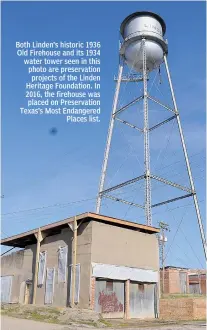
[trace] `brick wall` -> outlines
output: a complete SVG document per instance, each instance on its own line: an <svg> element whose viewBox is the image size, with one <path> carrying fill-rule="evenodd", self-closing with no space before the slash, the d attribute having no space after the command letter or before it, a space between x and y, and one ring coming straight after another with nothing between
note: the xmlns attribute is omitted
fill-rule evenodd
<svg viewBox="0 0 207 330"><path fill-rule="evenodd" d="M191 269L187 270L175 269L170 268L165 270L164 285L164 293L166 294L170 294L183 293L181 292L180 279L180 274L179 276L180 271L185 272L187 276L186 287L187 285L187 294L189 291L189 283L200 283L201 288L201 292L202 294L206 294L206 273L204 270L200 270L196 269L197 270ZM162 270L160 270L160 283L161 293L162 291ZM190 276L190 275L194 274L194 277ZM196 277L195 273L196 274L198 275ZM193 278L195 279L193 281L192 277Z"/></svg>
<svg viewBox="0 0 207 330"><path fill-rule="evenodd" d="M94 310L95 308L95 291L96 279L95 277L91 277L91 281L90 296L90 309Z"/></svg>
<svg viewBox="0 0 207 330"><path fill-rule="evenodd" d="M169 275L169 283L170 281L169 288L169 293L181 293L180 282L179 272L176 270L170 270Z"/></svg>
<svg viewBox="0 0 207 330"><path fill-rule="evenodd" d="M170 272L166 271L164 273L164 293L169 293L169 273ZM162 285L163 280L162 271L160 271L160 291L162 294L163 290L163 283Z"/></svg>
<svg viewBox="0 0 207 330"><path fill-rule="evenodd" d="M171 320L186 320L201 319L205 319L206 317L206 302L205 298L178 298L172 299L168 298L170 299L160 299L160 319Z"/></svg>
<svg viewBox="0 0 207 330"><path fill-rule="evenodd" d="M206 294L206 274L202 274L196 273L198 274L194 273L196 274L189 274L189 284L200 284L200 288L201 294Z"/></svg>
<svg viewBox="0 0 207 330"><path fill-rule="evenodd" d="M125 313L124 317L125 319L129 319L130 317L130 280L126 280L128 281L125 281Z"/></svg>
<svg viewBox="0 0 207 330"><path fill-rule="evenodd" d="M165 270L164 275L164 293L168 294L171 293L180 293L180 284L179 271L177 270L172 269L174 270L169 269L171 270ZM160 272L160 281L161 293L162 291L162 269Z"/></svg>
<svg viewBox="0 0 207 330"><path fill-rule="evenodd" d="M201 288L201 292L202 294L206 294L206 276L201 277L203 276L201 276L200 282Z"/></svg>
<svg viewBox="0 0 207 330"><path fill-rule="evenodd" d="M195 299L193 300L194 314L194 319L206 319L206 299L204 298L198 298L200 299Z"/></svg>

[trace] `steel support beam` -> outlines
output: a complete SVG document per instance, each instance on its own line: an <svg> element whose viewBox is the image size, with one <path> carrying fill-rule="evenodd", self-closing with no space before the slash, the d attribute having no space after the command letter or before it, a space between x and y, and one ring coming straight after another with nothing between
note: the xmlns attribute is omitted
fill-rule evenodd
<svg viewBox="0 0 207 330"><path fill-rule="evenodd" d="M143 81L143 78L141 74L123 74L121 78L121 82L138 82ZM118 79L118 77L116 76L114 76L114 81L117 81Z"/></svg>
<svg viewBox="0 0 207 330"><path fill-rule="evenodd" d="M112 191L123 187L124 186L134 183L142 179L144 179L144 177L146 176L142 175L141 176L131 179L125 182L119 184L113 187L107 189L99 193L102 195L104 194Z"/></svg>
<svg viewBox="0 0 207 330"><path fill-rule="evenodd" d="M141 78L137 78L135 79L131 78L133 79L129 78L128 79L126 78L122 78L122 82L128 83L129 82L140 82L144 80ZM116 79L115 80L116 82Z"/></svg>
<svg viewBox="0 0 207 330"><path fill-rule="evenodd" d="M149 127L149 131L151 131L159 127L172 120L176 118L176 115L173 116L157 124L156 125L151 127L150 129Z"/></svg>
<svg viewBox="0 0 207 330"><path fill-rule="evenodd" d="M110 195L105 195L102 197L106 198L119 202L121 202L128 205L133 206L144 209L146 208L142 205L135 203L124 200Z"/></svg>
<svg viewBox="0 0 207 330"><path fill-rule="evenodd" d="M182 128L178 110L173 88L170 74L168 66L167 59L166 55L164 55L164 61L168 78L169 83L173 102L175 110L175 111L177 115L176 117L179 131L183 150L185 158L186 165L188 173L191 189L194 192L193 197L199 228L202 242L205 256L205 257L207 261L207 245L204 230L199 207L197 195L196 196L194 184L190 164L188 156L187 149L185 142Z"/></svg>
<svg viewBox="0 0 207 330"><path fill-rule="evenodd" d="M181 196L171 199L155 204L152 205L152 207L155 207L163 205L169 203L179 200L193 196L193 193L192 193L185 195Z"/></svg>
<svg viewBox="0 0 207 330"><path fill-rule="evenodd" d="M121 82L128 82L126 83L131 82L139 82L143 81L143 78L141 77L132 77L130 78L129 76L129 78L122 76ZM115 81L119 80L115 77L114 80Z"/></svg>
<svg viewBox="0 0 207 330"><path fill-rule="evenodd" d="M175 110L171 109L169 106L164 104L157 99L149 95L148 94L148 98L161 106L166 109L174 113L176 113Z"/></svg>
<svg viewBox="0 0 207 330"><path fill-rule="evenodd" d="M116 87L113 104L111 118L110 122L109 127L104 157L101 174L99 186L99 190L96 205L96 213L100 213L101 203L101 197L100 192L103 190L104 186L105 178L107 169L108 161L109 154L112 136L113 132L114 122L114 115L116 111L117 107L119 92L120 88L121 80L123 69L123 63L120 63L119 68L118 76L118 80L116 86Z"/></svg>
<svg viewBox="0 0 207 330"><path fill-rule="evenodd" d="M143 129L139 128L136 126L132 124L131 124L128 122L117 117L115 117L115 119L130 127L135 129L138 130L138 131L143 133Z"/></svg>
<svg viewBox="0 0 207 330"><path fill-rule="evenodd" d="M145 43L145 39L143 37L142 41L142 45L143 67L143 78L144 96L143 100L144 116L144 155L145 177L145 212L147 225L151 226L152 224L151 203L151 189L150 168L150 158L149 137L149 127L148 110L148 106L147 75L147 67Z"/></svg>
<svg viewBox="0 0 207 330"><path fill-rule="evenodd" d="M138 102L142 99L143 99L143 96L141 96L137 98L132 101L118 110L113 114L113 116L117 116L117 115L125 110L132 105Z"/></svg>
<svg viewBox="0 0 207 330"><path fill-rule="evenodd" d="M172 182L168 180L155 175L151 174L151 178L164 183L166 184L182 190L190 193L193 193L191 189L176 183Z"/></svg>

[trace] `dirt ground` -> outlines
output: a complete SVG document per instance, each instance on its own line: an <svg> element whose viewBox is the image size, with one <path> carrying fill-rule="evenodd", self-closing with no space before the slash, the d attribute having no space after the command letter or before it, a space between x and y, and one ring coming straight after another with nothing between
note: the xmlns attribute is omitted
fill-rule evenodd
<svg viewBox="0 0 207 330"><path fill-rule="evenodd" d="M63 325L46 323L38 321L21 319L10 317L2 314L1 319L1 330L95 330L100 329L93 326L93 327L86 325L80 325L76 326L72 325ZM203 323L200 322L196 324L192 323L177 325L161 326L159 325L151 327L143 327L145 328L140 327L126 328L124 329L131 330L142 330L140 329L147 330L179 330L183 329L188 330L200 330L205 329L206 325L203 321ZM112 330L117 330L119 329L112 327L114 328L109 328Z"/></svg>
<svg viewBox="0 0 207 330"><path fill-rule="evenodd" d="M198 322L194 321L190 322L186 321L167 321L159 319L140 320L132 319L128 320L120 319L103 319L100 314L88 309L68 308L60 308L51 306L8 304L6 305L1 305L2 326L1 330L42 330L72 330L79 329L77 330L88 329L113 329L117 330L124 329L129 330L144 329L148 330L153 329L172 330L187 329L193 330L201 329L205 326L204 322Z"/></svg>

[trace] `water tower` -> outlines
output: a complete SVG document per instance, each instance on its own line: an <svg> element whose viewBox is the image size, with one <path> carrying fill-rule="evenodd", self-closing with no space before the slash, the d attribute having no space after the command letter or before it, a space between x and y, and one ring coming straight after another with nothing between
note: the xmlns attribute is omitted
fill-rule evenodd
<svg viewBox="0 0 207 330"><path fill-rule="evenodd" d="M103 198L110 198L123 203L142 208L145 210L146 224L152 226L152 207L162 205L176 201L183 198L192 197L193 199L205 255L207 255L206 243L203 226L196 193L186 146L175 96L170 74L167 60L168 50L168 44L164 37L166 30L166 26L164 21L158 14L143 11L134 13L125 18L120 27L120 32L122 39L121 46L119 52L120 60L116 86L105 151L100 180L96 209L96 213L100 213L101 203ZM120 120L125 124L142 132L144 139L144 173L136 177L106 189L104 187L111 144L115 120ZM189 179L189 187L184 186L176 182L173 182L159 176L155 173L151 173L150 166L150 135L151 131L169 122L170 121L176 121L179 133L187 171ZM171 108L164 104L158 99L153 98L150 94L148 88L148 78L151 72L158 69L161 65L165 66L168 84L170 89L173 107ZM144 205L139 205L132 202L111 196L110 193L115 190L140 180L145 180L145 200ZM155 180L179 189L185 193L180 196L172 199L167 199L156 204L152 204L151 199L151 180ZM127 79L132 82L140 81L143 85L143 93L121 108L117 108L120 91L120 87L122 83L126 83ZM120 114L128 109L133 104L140 102L143 102L143 127L139 127L119 118ZM149 127L149 114L148 107L149 99L162 107L171 115L166 119L153 127ZM129 76L124 78L122 74L124 65L135 72L141 74L138 79Z"/></svg>

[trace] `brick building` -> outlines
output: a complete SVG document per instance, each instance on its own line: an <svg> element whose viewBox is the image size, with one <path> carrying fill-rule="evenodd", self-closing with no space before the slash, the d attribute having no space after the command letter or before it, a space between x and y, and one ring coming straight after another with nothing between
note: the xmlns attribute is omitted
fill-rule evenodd
<svg viewBox="0 0 207 330"><path fill-rule="evenodd" d="M3 256L1 262L2 302L27 304L29 303L59 306L67 306L74 302L79 308L90 308L102 313L105 317L136 318L157 317L158 313L159 250L157 236L160 229L92 213L85 213L80 215L54 223L14 236L2 240L1 244L22 249L16 252ZM73 262L76 266L75 273L72 267ZM75 274L73 282L73 274Z"/></svg>
<svg viewBox="0 0 207 330"><path fill-rule="evenodd" d="M167 266L165 267L164 276L164 293L167 294L201 294L205 295L206 293L206 271L204 270L194 269L182 268L171 266ZM162 288L162 268L160 271L160 284Z"/></svg>

